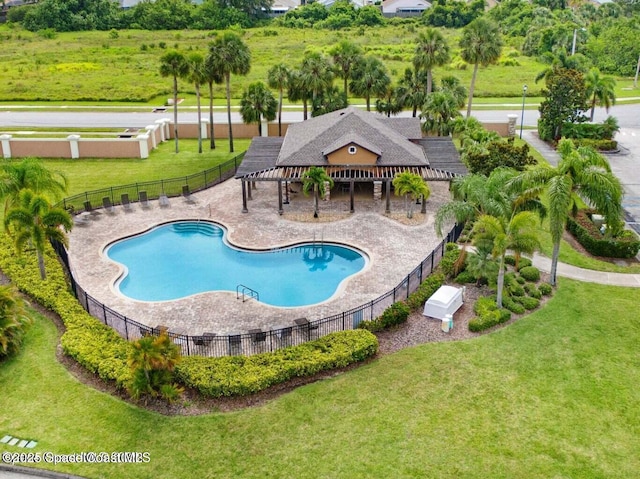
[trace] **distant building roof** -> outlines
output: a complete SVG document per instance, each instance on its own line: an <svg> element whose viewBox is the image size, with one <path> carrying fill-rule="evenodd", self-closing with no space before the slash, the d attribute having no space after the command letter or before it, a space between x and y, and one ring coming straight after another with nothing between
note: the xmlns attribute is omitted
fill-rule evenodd
<svg viewBox="0 0 640 479"><path fill-rule="evenodd" d="M387 14L407 12L416 12L423 11L431 7L431 3L425 0L387 0L382 3L382 12Z"/></svg>

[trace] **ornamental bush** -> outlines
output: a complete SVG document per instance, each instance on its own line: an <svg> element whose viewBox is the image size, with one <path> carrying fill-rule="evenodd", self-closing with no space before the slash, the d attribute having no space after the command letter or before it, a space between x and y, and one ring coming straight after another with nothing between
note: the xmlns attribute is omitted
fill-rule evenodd
<svg viewBox="0 0 640 479"><path fill-rule="evenodd" d="M524 285L524 289L528 296L538 299L542 298L542 294L535 284L531 283L527 283Z"/></svg>
<svg viewBox="0 0 640 479"><path fill-rule="evenodd" d="M588 215L592 211L584 210L579 210L575 217L568 216L567 221L567 229L588 252L596 256L620 258L631 258L637 255L640 248L640 242L637 236L631 231L625 230L618 236L614 238L602 234L591 220Z"/></svg>
<svg viewBox="0 0 640 479"><path fill-rule="evenodd" d="M381 331L406 322L410 312L409 306L404 302L400 301L395 303L390 306L378 317L372 320L366 320L359 323L358 327L373 332Z"/></svg>
<svg viewBox="0 0 640 479"><path fill-rule="evenodd" d="M511 312L506 309L499 309L495 301L495 298L485 297L480 297L474 305L474 311L478 316L469 321L469 330L473 332L479 332L507 321L511 318Z"/></svg>
<svg viewBox="0 0 640 479"><path fill-rule="evenodd" d="M553 287L548 283L541 283L538 287L539 291L542 295L547 296L551 295L553 291Z"/></svg>
<svg viewBox="0 0 640 479"><path fill-rule="evenodd" d="M527 266L519 270L519 274L527 281L535 282L539 281L540 277L540 271L536 267L532 266Z"/></svg>
<svg viewBox="0 0 640 479"><path fill-rule="evenodd" d="M541 302L537 299L532 297L525 296L521 296L523 297L512 298L515 299L513 300L520 303L525 309L529 310L533 310L537 308Z"/></svg>
<svg viewBox="0 0 640 479"><path fill-rule="evenodd" d="M504 297L502 301L503 307L515 314L523 314L526 310L523 305L516 301L510 297Z"/></svg>
<svg viewBox="0 0 640 479"><path fill-rule="evenodd" d="M378 340L371 332L361 329L333 333L305 344L247 357L243 356L208 358L194 356L184 357L175 370L176 376L186 386L196 389L203 395L215 397L245 395L254 393L296 377L307 376L326 370L345 367L353 363L362 361L376 354L378 347Z"/></svg>
<svg viewBox="0 0 640 479"><path fill-rule="evenodd" d="M414 310L422 307L429 298L432 295L442 286L445 280L444 274L440 272L435 272L423 281L415 292L410 295L406 302L410 309Z"/></svg>

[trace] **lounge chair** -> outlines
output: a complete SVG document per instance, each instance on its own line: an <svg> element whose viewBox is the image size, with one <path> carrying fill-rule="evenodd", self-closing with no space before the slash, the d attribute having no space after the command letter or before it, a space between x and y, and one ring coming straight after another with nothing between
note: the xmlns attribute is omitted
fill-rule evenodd
<svg viewBox="0 0 640 479"><path fill-rule="evenodd" d="M190 190L188 185L183 185L182 188L182 195L187 203L192 204L196 202L192 195L190 194Z"/></svg>
<svg viewBox="0 0 640 479"><path fill-rule="evenodd" d="M121 195L121 203L124 210L128 212L132 211L131 202L130 204L129 194L125 193Z"/></svg>
<svg viewBox="0 0 640 479"><path fill-rule="evenodd" d="M106 212L111 214L115 212L115 209L111 201L110 197L106 196L107 197L103 197L102 202L104 208Z"/></svg>
<svg viewBox="0 0 640 479"><path fill-rule="evenodd" d="M84 211L90 213L93 211L91 203L88 199L87 201L85 201L83 205L84 207Z"/></svg>
<svg viewBox="0 0 640 479"><path fill-rule="evenodd" d="M229 346L229 355L238 355L242 353L242 336L239 334L232 334L228 336Z"/></svg>
<svg viewBox="0 0 640 479"><path fill-rule="evenodd" d="M145 209L150 207L146 191L140 191L139 194L139 201L143 209L144 207Z"/></svg>
<svg viewBox="0 0 640 479"><path fill-rule="evenodd" d="M159 197L159 205L162 207L169 207L170 205L169 199L168 198L165 194L161 194Z"/></svg>

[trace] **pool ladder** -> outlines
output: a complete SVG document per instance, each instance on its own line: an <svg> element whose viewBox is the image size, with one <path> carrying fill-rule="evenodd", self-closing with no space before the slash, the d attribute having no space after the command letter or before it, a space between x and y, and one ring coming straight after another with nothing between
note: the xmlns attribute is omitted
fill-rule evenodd
<svg viewBox="0 0 640 479"><path fill-rule="evenodd" d="M236 298L238 299L242 298L243 303L250 299L255 299L259 302L259 293L245 285L239 284L236 288Z"/></svg>

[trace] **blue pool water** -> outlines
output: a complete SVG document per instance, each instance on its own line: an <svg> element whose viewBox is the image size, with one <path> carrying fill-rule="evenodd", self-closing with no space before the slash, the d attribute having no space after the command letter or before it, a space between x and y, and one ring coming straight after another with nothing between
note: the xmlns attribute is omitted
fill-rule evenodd
<svg viewBox="0 0 640 479"><path fill-rule="evenodd" d="M334 244L308 244L262 252L242 250L232 247L224 240L225 230L211 223L190 221L162 225L142 234L116 242L106 249L107 257L125 267L128 272L116 285L121 293L133 299L147 301L162 301L173 300L208 291L236 291L237 285L244 285L258 292L260 301L274 306L293 307L318 303L332 297L341 282L364 268L366 261L363 255L354 249Z"/></svg>

